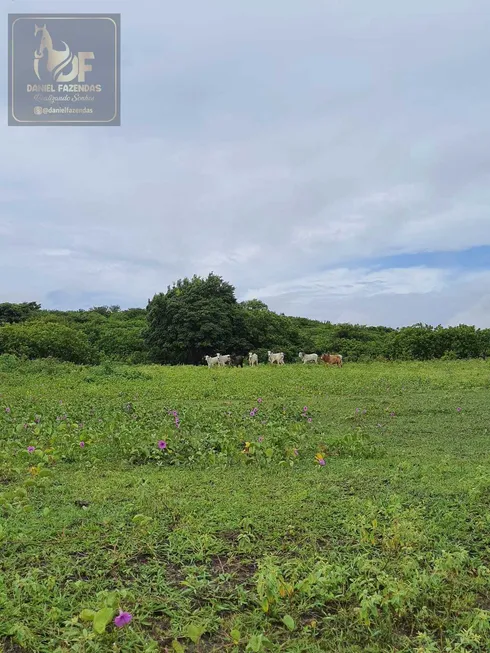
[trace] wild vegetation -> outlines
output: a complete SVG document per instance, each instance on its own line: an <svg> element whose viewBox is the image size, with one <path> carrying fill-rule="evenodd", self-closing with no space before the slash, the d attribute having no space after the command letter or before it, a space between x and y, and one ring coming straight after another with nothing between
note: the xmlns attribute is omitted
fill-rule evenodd
<svg viewBox="0 0 490 653"><path fill-rule="evenodd" d="M4 353L0 365L0 652L83 653L175 651L401 652L482 652L490 650L489 469L489 367L484 360L460 361L351 363L341 369L298 365L235 369L211 369L186 366L128 366L108 362L95 367L45 360L24 361ZM126 318L100 315L105 324Z"/></svg>
<svg viewBox="0 0 490 653"><path fill-rule="evenodd" d="M50 357L74 363L94 364L109 360L127 363L203 364L203 357L217 352L245 354L252 350L258 353L261 363L266 360L268 350L284 352L287 363L298 361L298 353L340 353L345 361L463 359L488 356L490 352L490 329L477 329L473 326L462 325L448 328L419 324L398 329L315 321L299 317L290 317L275 313L259 300L237 302L233 286L211 273L206 279L195 277L178 281L164 293L156 294L145 308L122 310L117 306L104 306L78 311L47 311L35 302L20 304L0 303L0 352L30 359ZM325 308L325 318L328 318L328 304Z"/></svg>

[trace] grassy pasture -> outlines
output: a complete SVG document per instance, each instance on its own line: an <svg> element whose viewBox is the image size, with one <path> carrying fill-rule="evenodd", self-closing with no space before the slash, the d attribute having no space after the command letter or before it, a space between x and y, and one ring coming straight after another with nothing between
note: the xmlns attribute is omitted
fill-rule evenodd
<svg viewBox="0 0 490 653"><path fill-rule="evenodd" d="M5 358L0 373L0 652L81 653L179 651L395 652L490 651L490 366L484 361L346 365L341 369L298 365L236 369L130 367L107 366L88 368L37 361L18 365ZM120 609L130 613L133 621L119 629L112 622Z"/></svg>

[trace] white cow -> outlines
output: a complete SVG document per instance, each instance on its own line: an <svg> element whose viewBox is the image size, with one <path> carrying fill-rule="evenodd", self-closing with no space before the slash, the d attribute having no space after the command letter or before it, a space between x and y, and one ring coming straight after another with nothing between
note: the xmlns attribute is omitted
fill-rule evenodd
<svg viewBox="0 0 490 653"><path fill-rule="evenodd" d="M249 352L249 365L252 366L258 366L258 358L257 354L253 353L254 352Z"/></svg>
<svg viewBox="0 0 490 653"><path fill-rule="evenodd" d="M216 366L219 364L219 360L218 357L211 357L207 355L206 354L205 359L209 368Z"/></svg>
<svg viewBox="0 0 490 653"><path fill-rule="evenodd" d="M299 357L303 362L304 364L309 363L318 363L318 355L315 353L310 354L306 354L302 352L299 353Z"/></svg>
<svg viewBox="0 0 490 653"><path fill-rule="evenodd" d="M284 365L284 353L282 352L277 353L273 353L270 351L268 351L268 359L270 364Z"/></svg>
<svg viewBox="0 0 490 653"><path fill-rule="evenodd" d="M231 356L229 355L222 355L219 353L216 354L220 366L224 366L231 363Z"/></svg>

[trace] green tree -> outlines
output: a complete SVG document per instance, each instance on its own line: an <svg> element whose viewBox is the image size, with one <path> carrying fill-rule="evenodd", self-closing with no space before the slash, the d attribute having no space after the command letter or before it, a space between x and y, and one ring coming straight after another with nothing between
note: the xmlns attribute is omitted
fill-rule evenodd
<svg viewBox="0 0 490 653"><path fill-rule="evenodd" d="M26 302L18 304L6 302L0 304L0 324L11 324L23 322L41 309L41 305L35 302Z"/></svg>
<svg viewBox="0 0 490 653"><path fill-rule="evenodd" d="M313 346L311 338L301 333L295 323L295 319L279 315L272 311L260 300L253 299L239 304L243 317L243 330L250 349L256 351L262 359L266 356L267 350L284 352L286 359L290 362L298 360L298 354L301 349L311 351Z"/></svg>
<svg viewBox="0 0 490 653"><path fill-rule="evenodd" d="M204 356L218 351L225 353L237 337L236 326L238 307L234 292L234 287L212 272L206 279L194 275L191 279L178 280L172 287L168 287L167 292L155 295L148 305L147 310L148 325L145 334L151 360L158 363L171 364L180 363L199 364Z"/></svg>

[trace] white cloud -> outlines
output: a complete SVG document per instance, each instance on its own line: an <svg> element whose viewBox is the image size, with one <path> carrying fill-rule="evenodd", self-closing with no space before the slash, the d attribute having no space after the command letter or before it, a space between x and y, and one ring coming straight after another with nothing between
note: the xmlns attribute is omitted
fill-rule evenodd
<svg viewBox="0 0 490 653"><path fill-rule="evenodd" d="M363 315L365 321L445 321L457 314L457 294L476 289L477 282L441 268L380 269L368 260L403 253L456 250L490 244L490 129L488 125L490 91L486 82L487 13L466 10L464 0L435 0L429 18L421 0L405 5L376 0L364 8L352 0L335 4L250 1L239 5L218 0L202 5L185 3L170 6L148 0L138 4L128 1L123 17L126 33L123 45L123 127L111 129L69 128L0 128L0 294L20 300L64 297L67 302L99 292L139 305L179 277L216 271L234 284L241 298L268 292L276 309L328 319L333 305L336 316ZM483 321L485 309L461 293L459 304ZM37 3L27 2L22 11L37 10Z"/></svg>
<svg viewBox="0 0 490 653"><path fill-rule="evenodd" d="M45 250L41 250L40 254L45 256L52 257L63 257L70 256L72 252L68 249L57 249L49 250L51 249L47 249Z"/></svg>
<svg viewBox="0 0 490 653"><path fill-rule="evenodd" d="M443 269L420 267L415 267L402 269L382 269L378 270L341 268L327 270L320 274L297 279L291 282L283 282L260 288L254 288L247 291L241 299L246 300L257 298L265 301L271 298L286 297L294 297L298 303L303 295L307 303L314 297L320 297L327 301L330 297L350 298L354 296L371 297L378 295L403 295L435 293L443 290L450 276L449 272Z"/></svg>
<svg viewBox="0 0 490 653"><path fill-rule="evenodd" d="M240 299L244 300L256 297L263 300L272 310L279 310L291 315L305 315L306 308L310 317L339 323L346 322L397 327L418 322L433 324L443 323L452 325L462 323L473 324L481 328L490 328L490 295L481 296L481 289L490 286L490 272L472 273L456 273L446 268L409 268L387 269L376 271L365 269L336 269L326 271L320 275L303 278L290 283L282 283L248 291ZM439 320L433 306L444 306L448 317L444 320Z"/></svg>
<svg viewBox="0 0 490 653"><path fill-rule="evenodd" d="M457 326L460 324L465 324L476 325L485 328L490 328L490 294L487 293L482 297L464 308L452 316L448 321L448 325L453 326Z"/></svg>

